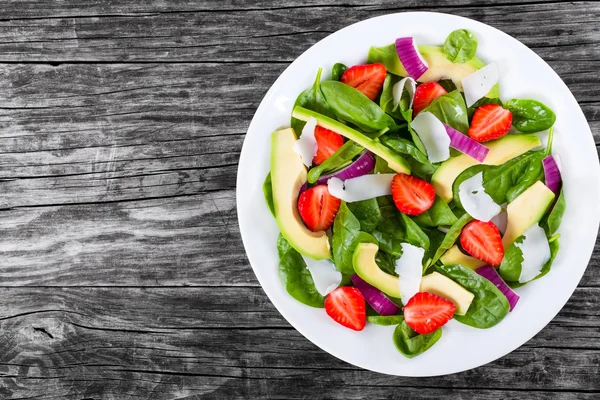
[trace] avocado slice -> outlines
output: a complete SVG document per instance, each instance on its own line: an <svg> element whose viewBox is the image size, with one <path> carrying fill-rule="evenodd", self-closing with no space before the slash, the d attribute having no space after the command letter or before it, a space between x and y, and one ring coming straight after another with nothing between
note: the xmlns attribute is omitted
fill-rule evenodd
<svg viewBox="0 0 600 400"><path fill-rule="evenodd" d="M274 211L277 223L282 234L292 247L302 254L317 260L331 258L329 240L325 231L313 232L306 228L298 212L297 203L301 186L307 181L307 170L300 157L292 148L297 139L293 129L289 128L273 132L272 136L271 157L271 175Z"/></svg>
<svg viewBox="0 0 600 400"><path fill-rule="evenodd" d="M419 45L418 48L419 52L428 65L428 69L418 80L419 82L438 81L442 79L451 79L459 90L463 92L462 83L462 78L467 76L486 65L483 61L476 57L474 57L466 63L454 63L447 59L442 47L438 46ZM382 47L371 47L367 60L368 63L380 63L386 66L388 72L401 76L408 76L397 55L395 44L390 45ZM490 98L499 98L499 86L497 83L486 96Z"/></svg>
<svg viewBox="0 0 600 400"><path fill-rule="evenodd" d="M454 245L443 254L440 260L444 265L451 265L458 264L463 266L474 270L487 264L486 263L478 259L471 256L465 254L459 249L457 245Z"/></svg>
<svg viewBox="0 0 600 400"><path fill-rule="evenodd" d="M489 152L482 164L493 165L500 165L532 149L541 145L540 139L534 134L511 134L497 140L485 143L484 145L489 148ZM431 182L435 189L437 195L447 202L451 201L453 197L452 187L455 179L465 170L472 166L480 163L466 154L462 154L451 158L443 162L433 175Z"/></svg>
<svg viewBox="0 0 600 400"><path fill-rule="evenodd" d="M531 186L511 202L507 207L507 227L502 240L503 244L505 250L520 236L529 228L540 221L555 198L555 194L541 181L538 181Z"/></svg>
<svg viewBox="0 0 600 400"><path fill-rule="evenodd" d="M474 298L474 294L470 292L451 279L437 272L434 272L423 277L421 281L420 290L422 292L428 292L452 301L456 307L455 314L460 315L465 315Z"/></svg>
<svg viewBox="0 0 600 400"><path fill-rule="evenodd" d="M372 243L361 243L356 246L353 255L353 267L358 276L371 285L375 287L391 297L397 298L401 297L399 286L399 278L389 274L380 269L375 260L375 256L379 249L377 245Z"/></svg>
<svg viewBox="0 0 600 400"><path fill-rule="evenodd" d="M311 118L316 118L318 126L328 129L341 135L354 142L377 155L386 161L391 169L399 173L410 174L410 165L398 154L378 141L367 136L331 118L313 111L298 106L293 109L292 116L298 120L307 121Z"/></svg>

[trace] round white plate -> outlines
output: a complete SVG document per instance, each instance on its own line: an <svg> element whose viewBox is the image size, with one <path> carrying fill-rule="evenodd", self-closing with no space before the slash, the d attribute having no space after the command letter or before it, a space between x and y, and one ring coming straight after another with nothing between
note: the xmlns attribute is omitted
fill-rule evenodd
<svg viewBox="0 0 600 400"><path fill-rule="evenodd" d="M325 351L347 362L372 371L401 376L431 376L454 373L483 365L505 355L525 343L551 321L573 293L587 266L595 243L600 217L600 169L596 150L589 126L574 97L561 79L542 59L520 42L495 28L466 18L439 13L413 12L382 16L357 23L332 34L307 50L284 71L264 97L250 125L241 153L237 181L237 206L240 229L245 249L253 269L265 292L282 315L303 335ZM478 56L487 62L496 62L500 73L501 98L505 100L515 97L538 99L552 108L556 114L554 152L561 155L567 207L561 227L560 250L549 275L517 290L521 299L515 310L496 326L487 330L475 329L452 320L443 329L442 338L428 351L413 359L407 359L396 350L392 341L393 328L369 324L362 332L355 332L335 323L324 311L303 305L287 294L279 280L277 270L278 260L276 246L278 228L265 203L261 186L269 170L271 132L289 125L293 103L300 92L312 85L318 68L324 67L324 79L328 78L332 65L339 61L349 66L364 63L370 46L381 46L393 43L398 36L414 36L418 44L442 44L449 32L463 28L471 30L478 39Z"/></svg>

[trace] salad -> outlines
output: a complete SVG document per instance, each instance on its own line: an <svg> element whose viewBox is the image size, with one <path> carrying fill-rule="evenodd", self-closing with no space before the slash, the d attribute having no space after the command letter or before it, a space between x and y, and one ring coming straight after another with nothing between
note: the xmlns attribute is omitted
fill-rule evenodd
<svg viewBox="0 0 600 400"><path fill-rule="evenodd" d="M464 29L451 32L442 46L417 46L412 37L402 37L386 47L371 47L364 65L335 64L327 80L319 68L313 85L298 95L291 116L290 127L272 133L270 169L263 186L266 201L281 231L277 243L279 259L278 273L285 289L294 299L312 307L322 308L337 323L359 332L369 323L396 326L392 338L399 352L410 359L432 347L442 335L442 327L451 319L478 329L493 328L519 304L518 288L548 274L559 249L558 230L566 205L562 189L559 155L552 155L554 112L541 102L529 99L500 99L499 72L494 63L486 64L476 56L477 40L473 33ZM539 137L548 132L546 146Z"/></svg>

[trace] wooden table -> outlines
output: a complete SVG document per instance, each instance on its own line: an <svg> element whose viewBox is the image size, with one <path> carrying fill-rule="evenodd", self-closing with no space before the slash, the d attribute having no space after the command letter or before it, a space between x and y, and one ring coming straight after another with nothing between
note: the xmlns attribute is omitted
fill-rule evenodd
<svg viewBox="0 0 600 400"><path fill-rule="evenodd" d="M571 300L549 326L521 348L489 365L456 375L423 379L390 377L358 369L323 352L295 331L279 314L259 286L244 254L236 218L235 187L237 164L246 129L263 95L279 74L308 47L341 27L370 17L408 10L432 10L470 17L503 30L532 48L557 71L574 93L590 123L596 142L600 144L600 2L526 1L488 2L478 1L343 1L252 1L4 0L0 7L0 399L121 399L396 398L463 399L536 398L599 399L600 395L600 250L598 243L589 268Z"/></svg>

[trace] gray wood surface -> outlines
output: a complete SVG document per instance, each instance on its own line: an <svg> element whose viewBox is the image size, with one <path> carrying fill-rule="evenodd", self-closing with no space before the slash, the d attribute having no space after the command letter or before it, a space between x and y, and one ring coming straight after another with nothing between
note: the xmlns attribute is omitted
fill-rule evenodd
<svg viewBox="0 0 600 400"><path fill-rule="evenodd" d="M529 46L556 70L576 96L591 126L596 144L600 143L600 3L551 1L323 1L262 0L254 1L3 0L0 7L0 399L198 399L315 398L598 399L600 394L600 241L580 286L560 314L528 344L487 366L455 375L421 379L392 377L361 370L329 356L301 336L278 313L257 283L242 248L235 208L235 183L237 164L246 129L264 93L286 66L311 45L346 25L375 16L410 10L432 10L470 17L503 30Z"/></svg>

